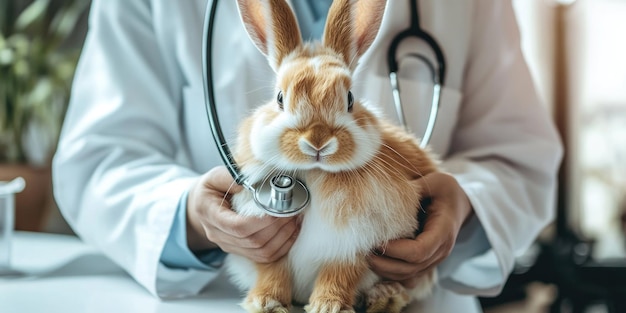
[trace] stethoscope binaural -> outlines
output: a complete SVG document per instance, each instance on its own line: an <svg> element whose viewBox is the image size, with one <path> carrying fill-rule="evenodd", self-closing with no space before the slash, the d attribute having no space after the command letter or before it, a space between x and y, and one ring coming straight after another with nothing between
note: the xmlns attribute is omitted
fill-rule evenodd
<svg viewBox="0 0 626 313"><path fill-rule="evenodd" d="M418 0L409 0L410 10L410 27L401 32L393 38L389 48L387 57L389 73L396 112L401 123L406 129L407 125L400 95L400 88L398 80L398 70L397 51L400 44L407 39L412 38L416 38L425 41L434 53L436 58L438 67L436 69L432 62L425 55L418 53L413 53L406 55L409 57L417 58L426 64L431 74L433 86L433 94L431 104L430 114L425 132L420 142L420 147L425 148L429 142L433 132L439 109L441 94L441 90L445 80L446 67L445 58L442 50L439 45L433 37L421 28L419 20L419 13Z"/></svg>
<svg viewBox="0 0 626 313"><path fill-rule="evenodd" d="M289 175L281 174L275 176L268 180L253 185L244 177L232 155L223 134L218 117L213 87L212 62L213 31L218 1L214 0L207 8L204 22L203 47L203 70L205 105L210 126L218 151L224 164L237 184L242 185L253 193L255 203L270 215L280 217L286 217L298 214L308 205L310 197L309 190L303 182ZM407 56L416 58L424 62L430 70L433 83L433 94L429 119L424 135L420 143L420 147L425 147L429 142L433 132L441 99L441 88L444 84L445 74L445 61L443 53L437 42L427 33L420 26L417 0L409 0L411 21L411 26L394 37L388 51L388 63L393 96L396 111L399 119L403 126L407 128L402 102L400 98L400 88L397 75L398 69L397 50L401 42L410 37L424 40L433 51L437 60L437 69L425 55L417 53L408 54Z"/></svg>

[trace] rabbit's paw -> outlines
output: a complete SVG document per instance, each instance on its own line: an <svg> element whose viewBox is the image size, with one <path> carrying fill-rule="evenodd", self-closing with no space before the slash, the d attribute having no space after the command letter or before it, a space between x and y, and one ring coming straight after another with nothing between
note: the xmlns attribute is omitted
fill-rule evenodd
<svg viewBox="0 0 626 313"><path fill-rule="evenodd" d="M247 312L252 313L289 313L289 308L287 308L280 302L268 296L258 296L254 297L247 297L241 305Z"/></svg>
<svg viewBox="0 0 626 313"><path fill-rule="evenodd" d="M352 308L348 309L341 309L344 305L339 301L327 299L319 299L316 301L314 301L304 307L304 310L308 313L356 313Z"/></svg>
<svg viewBox="0 0 626 313"><path fill-rule="evenodd" d="M406 289L398 282L379 282L370 290L366 293L366 313L400 313L405 306L411 301L410 297Z"/></svg>

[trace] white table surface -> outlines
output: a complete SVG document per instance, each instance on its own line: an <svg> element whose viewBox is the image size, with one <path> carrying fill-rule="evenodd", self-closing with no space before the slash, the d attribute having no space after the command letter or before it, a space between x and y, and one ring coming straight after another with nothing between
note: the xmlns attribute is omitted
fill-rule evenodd
<svg viewBox="0 0 626 313"><path fill-rule="evenodd" d="M186 299L163 301L151 295L119 267L108 259L73 236L22 232L17 232L13 241L12 258L12 268L26 275L10 278L0 276L0 313L79 313L99 312L116 313L131 312L135 313L168 312L202 313L219 312L244 312L238 305L240 300L238 292L223 278L210 285L200 296Z"/></svg>
<svg viewBox="0 0 626 313"><path fill-rule="evenodd" d="M12 251L12 268L25 274L14 277L0 276L0 313L131 313L166 313L170 312L197 313L246 313L238 304L241 300L241 293L231 285L226 277L219 277L206 288L202 294L190 298L164 301L153 296L136 282L118 266L100 253L73 236L41 233L17 232L14 237ZM451 298L451 293L436 288L431 299L419 303L415 301L404 310L408 313L432 313L481 312L474 297ZM292 308L292 313L303 313L302 308Z"/></svg>

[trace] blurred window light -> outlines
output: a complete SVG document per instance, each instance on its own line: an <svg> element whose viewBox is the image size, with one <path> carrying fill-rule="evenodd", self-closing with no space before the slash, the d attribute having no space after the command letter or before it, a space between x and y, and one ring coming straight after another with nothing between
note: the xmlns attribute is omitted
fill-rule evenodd
<svg viewBox="0 0 626 313"><path fill-rule="evenodd" d="M573 4L578 0L556 0L557 3L563 5L569 5Z"/></svg>
<svg viewBox="0 0 626 313"><path fill-rule="evenodd" d="M574 153L580 161L576 165L580 174L580 223L583 232L597 240L598 245L595 256L599 258L625 257L624 238L619 217L621 212L620 204L626 192L626 124L626 56L626 41L622 40L622 30L626 29L626 1L606 0L580 0L577 19L571 23L577 23L576 31L570 32L570 43L568 47L576 57L571 60L570 65L578 74L574 77L576 88L572 89L573 107L576 111L573 126L577 135Z"/></svg>

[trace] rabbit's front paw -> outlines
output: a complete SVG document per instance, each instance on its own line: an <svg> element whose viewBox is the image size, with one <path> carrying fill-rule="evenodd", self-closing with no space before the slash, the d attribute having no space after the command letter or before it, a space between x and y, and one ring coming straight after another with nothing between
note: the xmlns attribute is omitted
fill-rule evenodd
<svg viewBox="0 0 626 313"><path fill-rule="evenodd" d="M327 299L319 299L312 302L304 307L304 310L308 313L356 313L352 308L346 309L341 308L345 306L339 301Z"/></svg>
<svg viewBox="0 0 626 313"><path fill-rule="evenodd" d="M366 313L399 313L410 301L410 297L406 289L398 282L380 282L367 292L366 299Z"/></svg>
<svg viewBox="0 0 626 313"><path fill-rule="evenodd" d="M247 312L252 313L289 313L289 308L285 307L281 302L276 300L269 296L256 296L254 297L247 297L241 305Z"/></svg>

